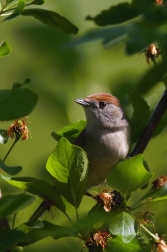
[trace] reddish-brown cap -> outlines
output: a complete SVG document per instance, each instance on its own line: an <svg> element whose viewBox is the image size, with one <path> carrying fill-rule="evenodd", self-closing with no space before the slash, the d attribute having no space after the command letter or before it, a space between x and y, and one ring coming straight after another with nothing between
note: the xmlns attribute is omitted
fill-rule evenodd
<svg viewBox="0 0 167 252"><path fill-rule="evenodd" d="M99 94L94 94L89 96L85 99L84 100L90 101L90 99L92 99L99 102L103 102L101 101L113 104L118 107L121 107L120 101L114 96L108 93L97 93Z"/></svg>

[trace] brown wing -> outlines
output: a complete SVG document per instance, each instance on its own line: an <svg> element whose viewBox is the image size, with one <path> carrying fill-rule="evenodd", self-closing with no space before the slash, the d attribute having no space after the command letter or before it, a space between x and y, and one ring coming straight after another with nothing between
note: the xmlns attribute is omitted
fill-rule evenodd
<svg viewBox="0 0 167 252"><path fill-rule="evenodd" d="M78 146L82 148L86 143L86 129L84 129L77 137L74 141L73 144Z"/></svg>

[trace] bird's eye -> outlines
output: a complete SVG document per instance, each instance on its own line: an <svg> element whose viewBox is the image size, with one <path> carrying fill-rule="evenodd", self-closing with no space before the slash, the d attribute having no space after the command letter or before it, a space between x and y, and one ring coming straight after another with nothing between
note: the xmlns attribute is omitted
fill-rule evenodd
<svg viewBox="0 0 167 252"><path fill-rule="evenodd" d="M104 108L106 107L106 102L99 102L99 107L103 109Z"/></svg>

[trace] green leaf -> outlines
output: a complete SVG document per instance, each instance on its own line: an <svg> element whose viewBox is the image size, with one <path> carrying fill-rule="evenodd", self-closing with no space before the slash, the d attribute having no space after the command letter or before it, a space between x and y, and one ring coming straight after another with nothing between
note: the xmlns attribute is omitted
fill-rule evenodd
<svg viewBox="0 0 167 252"><path fill-rule="evenodd" d="M112 234L121 236L124 243L127 243L131 241L136 235L136 233L134 227L134 219L126 212L121 212L120 214L116 215L111 224L109 228L109 229Z"/></svg>
<svg viewBox="0 0 167 252"><path fill-rule="evenodd" d="M146 48L152 43L160 38L162 39L164 33L161 33L159 29L160 29L160 26L157 25L157 23L151 22L147 22L147 21L142 19L142 21L134 22L129 25L128 30L128 39L126 43L126 50L128 54L132 54L137 53L141 51L145 48ZM143 38L145 39L140 39Z"/></svg>
<svg viewBox="0 0 167 252"><path fill-rule="evenodd" d="M141 154L131 158L127 159L119 163L110 173L107 180L109 185L113 188L122 193L127 194L136 190L140 188L146 184L150 179L153 175L153 173L148 172L143 165L143 157Z"/></svg>
<svg viewBox="0 0 167 252"><path fill-rule="evenodd" d="M13 1L15 0L6 0L6 4L8 4L12 2Z"/></svg>
<svg viewBox="0 0 167 252"><path fill-rule="evenodd" d="M60 210L63 212L65 212L65 206L63 201L62 200L60 195L57 191L54 186L53 186L48 182L47 181L34 178L30 177L11 178L3 176L1 177L6 180L8 183L32 194L39 196L39 197L51 202L54 205Z"/></svg>
<svg viewBox="0 0 167 252"><path fill-rule="evenodd" d="M63 137L65 137L68 141L72 143L83 129L86 127L86 121L82 120L75 122L64 127L55 133L56 132L52 132L52 136L58 141Z"/></svg>
<svg viewBox="0 0 167 252"><path fill-rule="evenodd" d="M67 19L61 15L55 12L48 10L41 9L35 8L37 9L27 9L22 12L22 15L25 16L32 16L40 21L45 24L52 27L60 30L61 31L66 32L64 33L77 34L78 32L78 28Z"/></svg>
<svg viewBox="0 0 167 252"><path fill-rule="evenodd" d="M32 228L28 226L24 225L20 225L17 229L17 230L22 231L26 233L28 233L29 239L30 237L30 242L27 244L24 245L29 245L34 243L45 238L51 236L54 240L65 237L74 237L78 236L77 232L72 229L69 228L56 225L53 224L47 221L43 221L43 223L42 228L36 228L34 227Z"/></svg>
<svg viewBox="0 0 167 252"><path fill-rule="evenodd" d="M0 144L6 144L8 142L9 138L7 130L3 129L0 129Z"/></svg>
<svg viewBox="0 0 167 252"><path fill-rule="evenodd" d="M19 246L17 246L10 251L11 252L23 252L23 247Z"/></svg>
<svg viewBox="0 0 167 252"><path fill-rule="evenodd" d="M31 3L36 5L40 5L44 4L45 0L35 0Z"/></svg>
<svg viewBox="0 0 167 252"><path fill-rule="evenodd" d="M7 42L3 41L0 43L0 57L6 56L7 55L11 53L12 51L11 47L10 46Z"/></svg>
<svg viewBox="0 0 167 252"><path fill-rule="evenodd" d="M114 45L115 40L116 41L118 42L118 39L122 40L122 37L125 36L126 36L127 30L127 24L122 24L124 25L119 25L109 28L99 29L93 30L87 33L81 37L75 40L68 45L74 46L79 45L81 45L79 44L90 42L96 40L102 40L104 44L112 41Z"/></svg>
<svg viewBox="0 0 167 252"><path fill-rule="evenodd" d="M17 245L27 246L39 241L47 237L51 236L55 240L60 238L67 237L76 237L78 236L77 232L72 229L65 227L58 226L46 221L44 221L42 226L41 227L43 228L39 228L31 227L25 225L21 225L15 229L13 230L9 230L1 232L0 233L0 250L1 252L5 252L9 250Z"/></svg>
<svg viewBox="0 0 167 252"><path fill-rule="evenodd" d="M125 3L119 3L118 5L112 6L107 10L103 10L100 14L96 15L95 17L87 16L86 20L93 20L97 25L102 26L118 24L119 23L124 22L137 16L138 14L139 16L139 9L134 0L132 3L128 3L124 2Z"/></svg>
<svg viewBox="0 0 167 252"><path fill-rule="evenodd" d="M19 83L17 82L12 85L12 89L15 88L19 88L29 83L30 83L31 80L28 78L26 78L23 83Z"/></svg>
<svg viewBox="0 0 167 252"><path fill-rule="evenodd" d="M124 252L146 252L151 251L147 249L149 248L141 248L141 247L137 239L136 238L132 239L132 241L128 243L124 243L121 238L117 236L117 237L112 239L108 239L107 243L107 247L105 251L108 252L121 252L119 251Z"/></svg>
<svg viewBox="0 0 167 252"><path fill-rule="evenodd" d="M9 195L5 196L0 199L0 218L3 218L8 216L9 215L13 214L30 205L35 199L35 197L33 196L22 194L17 194L13 195Z"/></svg>
<svg viewBox="0 0 167 252"><path fill-rule="evenodd" d="M30 243L30 239L28 235L22 231L16 230L12 229L14 230L6 230L0 231L0 251L3 252L9 251L19 243L23 243L27 244Z"/></svg>
<svg viewBox="0 0 167 252"><path fill-rule="evenodd" d="M150 190L136 202L135 203L132 207L134 207L138 205L139 204L151 203L157 201L167 200L167 183L164 184L164 185L159 188L154 188L154 187Z"/></svg>
<svg viewBox="0 0 167 252"><path fill-rule="evenodd" d="M86 190L87 180L87 176L88 162L86 153L79 147L71 144L65 138L61 138L55 149L51 155L50 155L46 165L46 168L50 174L54 177L54 182L56 187L59 191L65 198L68 201L77 209Z"/></svg>
<svg viewBox="0 0 167 252"><path fill-rule="evenodd" d="M166 68L166 64L165 62L161 62L157 67L151 67L147 72L141 79L137 85L135 91L135 93L139 94L143 94L147 92L151 89L159 82L163 81L163 77L167 71Z"/></svg>
<svg viewBox="0 0 167 252"><path fill-rule="evenodd" d="M7 166L0 158L0 169L1 169L5 172L10 175L15 175L19 173L22 169L22 167L20 166Z"/></svg>
<svg viewBox="0 0 167 252"><path fill-rule="evenodd" d="M4 21L10 20L14 18L15 18L20 15L24 8L25 4L25 0L18 0L18 4L13 13L8 16L8 17L3 20Z"/></svg>
<svg viewBox="0 0 167 252"><path fill-rule="evenodd" d="M157 136L158 134L162 132L162 131L167 125L167 111L166 111L160 121L153 134L153 137Z"/></svg>
<svg viewBox="0 0 167 252"><path fill-rule="evenodd" d="M149 120L150 116L150 109L147 103L143 98L136 94L131 94L130 96L129 94L130 101L132 105L134 110L133 115L131 119L131 140L132 144L136 142L139 138L141 134L146 126Z"/></svg>
<svg viewBox="0 0 167 252"><path fill-rule="evenodd" d="M28 115L34 108L37 102L37 98L38 98L36 94L28 89L24 88L14 88L16 89L6 90L0 90L0 121L14 120Z"/></svg>

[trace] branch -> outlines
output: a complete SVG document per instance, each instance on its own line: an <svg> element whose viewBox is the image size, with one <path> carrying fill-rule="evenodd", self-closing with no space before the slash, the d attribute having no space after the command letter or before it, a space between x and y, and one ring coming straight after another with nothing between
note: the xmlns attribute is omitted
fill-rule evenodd
<svg viewBox="0 0 167 252"><path fill-rule="evenodd" d="M155 130L159 123L167 108L167 90L165 90L160 100L151 117L146 128L145 128L138 141L136 145L132 151L128 156L128 157L132 157L138 154L139 154L143 153Z"/></svg>

